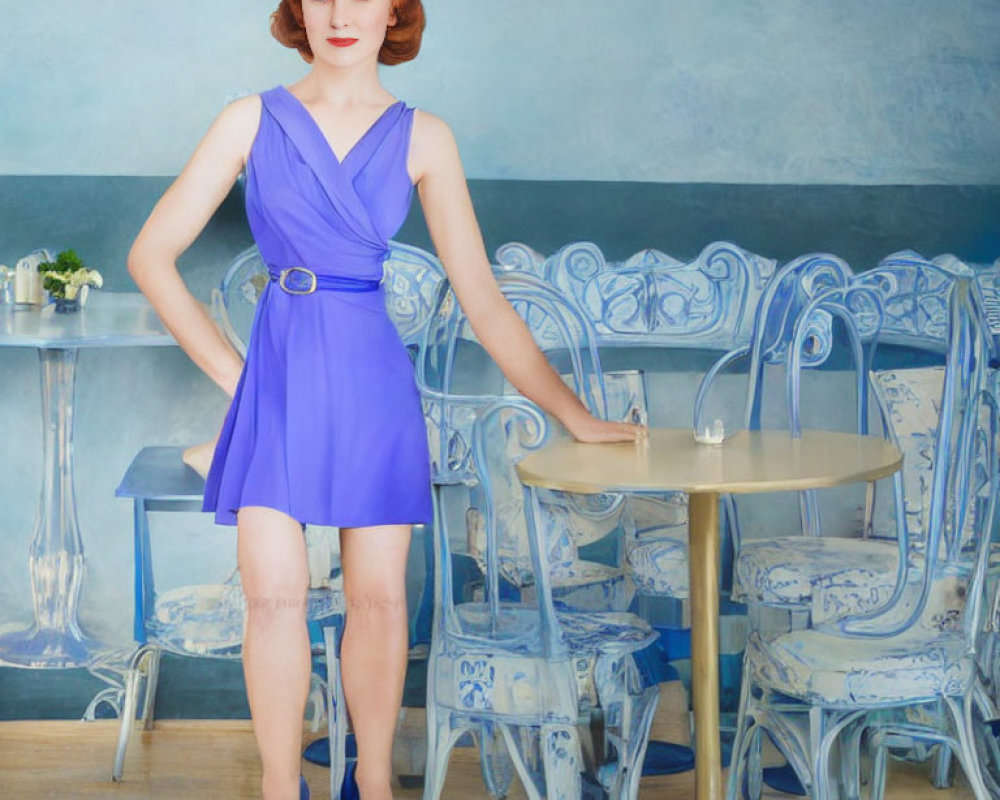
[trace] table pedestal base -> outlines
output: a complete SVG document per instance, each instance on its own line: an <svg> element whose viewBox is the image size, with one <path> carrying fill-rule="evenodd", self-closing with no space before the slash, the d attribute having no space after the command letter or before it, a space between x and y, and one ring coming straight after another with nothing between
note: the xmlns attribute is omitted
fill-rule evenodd
<svg viewBox="0 0 1000 800"><path fill-rule="evenodd" d="M106 647L83 632L78 621L78 606L85 565L83 547L76 514L73 462L73 431L75 372L78 349L71 347L41 347L39 351L41 373L43 477L28 561L34 616L31 629L0 634L0 662L14 666L36 668L70 668L86 666L96 651L102 651Z"/></svg>
<svg viewBox="0 0 1000 800"><path fill-rule="evenodd" d="M29 668L73 668L86 666L92 659L94 655L105 647L101 642L83 634L76 625L69 626L66 630L41 628L37 624L26 630L12 632L0 635L0 665Z"/></svg>

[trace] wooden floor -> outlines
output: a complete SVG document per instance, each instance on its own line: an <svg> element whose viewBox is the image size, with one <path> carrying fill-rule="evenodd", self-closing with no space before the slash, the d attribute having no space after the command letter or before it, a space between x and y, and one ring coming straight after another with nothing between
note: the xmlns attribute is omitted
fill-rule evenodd
<svg viewBox="0 0 1000 800"><path fill-rule="evenodd" d="M0 722L0 798L15 800L43 798L113 798L120 800L198 800L202 798L259 799L259 764L250 720L159 720L152 732L135 731L126 760L122 782L113 782L109 775L119 727L114 719L91 722L57 720ZM973 800L961 774L953 790L937 791L930 786L925 766L891 763L888 787L889 800ZM487 800L472 747L453 750L443 797L447 800ZM681 693L665 683L652 736L677 741L685 738ZM693 772L676 776L643 778L639 796L641 800L693 798ZM407 715L397 735L397 764L406 758L409 736L418 734L423 718L418 709L406 709ZM303 761L303 772L310 784L313 800L328 800L329 770ZM397 790L396 800L420 800L420 789ZM515 780L510 800L523 800L525 795ZM304 742L323 736L323 731L314 734L304 727ZM766 793L764 797L789 800L788 795Z"/></svg>

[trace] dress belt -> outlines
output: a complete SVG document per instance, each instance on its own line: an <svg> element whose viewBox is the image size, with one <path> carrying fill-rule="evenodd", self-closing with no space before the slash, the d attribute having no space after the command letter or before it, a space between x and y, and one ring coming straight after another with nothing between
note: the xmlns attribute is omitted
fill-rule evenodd
<svg viewBox="0 0 1000 800"><path fill-rule="evenodd" d="M277 273L268 270L271 281L275 281L288 294L310 294L319 289L360 292L377 290L383 282L379 279L366 279L349 276L317 274L305 267L293 266L282 270Z"/></svg>

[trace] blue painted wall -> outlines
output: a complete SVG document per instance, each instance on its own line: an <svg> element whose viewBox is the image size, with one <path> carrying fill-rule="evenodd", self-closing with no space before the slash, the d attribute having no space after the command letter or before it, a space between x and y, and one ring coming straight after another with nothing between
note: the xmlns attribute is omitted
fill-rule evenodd
<svg viewBox="0 0 1000 800"><path fill-rule="evenodd" d="M1000 182L1000 5L994 0L896 0L880 3L856 0L507 0L500 6L480 0L432 0L423 51L415 62L382 70L389 91L450 121L460 142L470 178L753 183L971 184ZM30 4L7 4L0 41L5 67L0 73L0 174L176 175L229 93L291 82L308 69L298 56L270 38L267 19L275 0L182 0L154 3L49 1L42 11Z"/></svg>

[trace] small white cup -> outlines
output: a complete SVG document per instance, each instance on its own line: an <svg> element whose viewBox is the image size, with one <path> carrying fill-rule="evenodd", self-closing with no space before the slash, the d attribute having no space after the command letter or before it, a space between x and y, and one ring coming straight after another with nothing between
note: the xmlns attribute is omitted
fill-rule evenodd
<svg viewBox="0 0 1000 800"><path fill-rule="evenodd" d="M694 433L695 441L700 444L716 445L722 443L725 438L725 431L722 419L716 418L710 427L706 426L699 431L697 429Z"/></svg>

